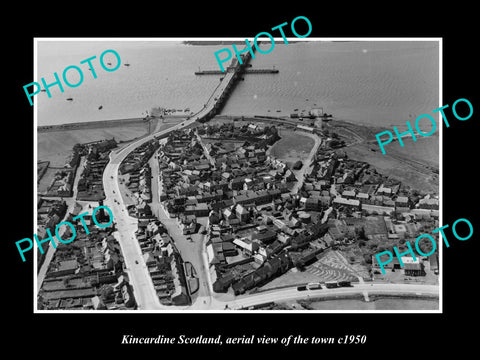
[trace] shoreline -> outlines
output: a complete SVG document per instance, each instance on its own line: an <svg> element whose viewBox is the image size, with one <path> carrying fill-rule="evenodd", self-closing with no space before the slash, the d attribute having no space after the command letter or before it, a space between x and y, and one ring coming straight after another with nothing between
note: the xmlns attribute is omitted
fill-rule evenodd
<svg viewBox="0 0 480 360"><path fill-rule="evenodd" d="M134 118L118 119L104 120L90 121L80 122L68 123L53 125L41 125L37 126L37 132L42 133L58 131L73 130L81 130L88 129L105 128L114 127L123 125L140 124L144 124L151 120L156 120L158 117L152 117L148 118L145 117L141 118Z"/></svg>
<svg viewBox="0 0 480 360"><path fill-rule="evenodd" d="M347 294L331 295L327 294L322 296L314 296L310 297L307 301L316 302L328 301L339 300L356 300L367 303L373 302L377 300L390 298L395 299L402 299L406 300L415 299L428 300L435 301L439 301L439 295L425 294L418 295L416 294L397 292L399 293L385 293L380 290L371 290L367 292L371 301L366 302L362 293L352 294ZM303 301L306 301L304 298Z"/></svg>

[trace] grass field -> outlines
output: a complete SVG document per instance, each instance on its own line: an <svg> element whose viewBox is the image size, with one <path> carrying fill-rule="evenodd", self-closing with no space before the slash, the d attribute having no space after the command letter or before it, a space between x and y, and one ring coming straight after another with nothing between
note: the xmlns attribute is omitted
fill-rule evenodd
<svg viewBox="0 0 480 360"><path fill-rule="evenodd" d="M269 151L269 154L291 166L295 162L298 160L304 160L307 158L315 143L313 139L299 132L295 132L286 130L280 130L279 133L281 139L272 146Z"/></svg>

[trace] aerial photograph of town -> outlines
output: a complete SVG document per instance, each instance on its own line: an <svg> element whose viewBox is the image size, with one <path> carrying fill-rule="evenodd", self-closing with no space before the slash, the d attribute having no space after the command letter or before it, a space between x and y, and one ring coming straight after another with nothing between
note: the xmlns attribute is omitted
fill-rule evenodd
<svg viewBox="0 0 480 360"><path fill-rule="evenodd" d="M440 226L440 133L391 141L383 155L375 134L397 127L402 133L419 115L431 113L440 106L440 81L441 45L438 39L346 39L340 42L321 39L292 39L288 45L278 42L270 53L244 50L237 59L231 45L244 49L244 39L205 40L170 39L36 39L36 73L50 84L48 91L39 91L35 98L36 147L36 235L42 240L62 222L74 223L77 237L71 243L43 243L43 251L35 247L35 311L204 312L266 311L271 312L384 312L405 311L436 312L441 308L442 263L440 249L431 253L432 243L422 238L418 246L429 256L409 256L407 244ZM79 220L73 219L100 206L107 206L113 215L110 226L98 227L90 214ZM403 254L381 267L375 255L395 247ZM214 53L228 47L233 56L220 68ZM55 86L54 72L78 86ZM73 64L83 72L70 71L67 79L62 71ZM62 237L69 238L72 230L62 226ZM109 218L104 211L97 212L97 219ZM268 38L258 46L270 48Z"/></svg>

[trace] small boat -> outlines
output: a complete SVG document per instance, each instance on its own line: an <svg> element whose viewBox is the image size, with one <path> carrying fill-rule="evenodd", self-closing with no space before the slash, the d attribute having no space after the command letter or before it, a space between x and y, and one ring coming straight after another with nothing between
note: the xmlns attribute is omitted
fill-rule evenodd
<svg viewBox="0 0 480 360"><path fill-rule="evenodd" d="M106 64L111 65L111 63L109 62Z"/></svg>
<svg viewBox="0 0 480 360"><path fill-rule="evenodd" d="M65 99L68 101L73 101L73 98L70 97L70 98Z"/></svg>
<svg viewBox="0 0 480 360"><path fill-rule="evenodd" d="M90 68L87 69L90 71L92 71L92 69Z"/></svg>
<svg viewBox="0 0 480 360"><path fill-rule="evenodd" d="M101 110L103 107L101 104L98 108L98 110Z"/></svg>
<svg viewBox="0 0 480 360"><path fill-rule="evenodd" d="M128 62L123 65L125 66L130 66L130 64Z"/></svg>
<svg viewBox="0 0 480 360"><path fill-rule="evenodd" d="M276 112L281 112L281 110L276 110Z"/></svg>
<svg viewBox="0 0 480 360"><path fill-rule="evenodd" d="M41 89L41 92L46 92L46 90L45 89Z"/></svg>

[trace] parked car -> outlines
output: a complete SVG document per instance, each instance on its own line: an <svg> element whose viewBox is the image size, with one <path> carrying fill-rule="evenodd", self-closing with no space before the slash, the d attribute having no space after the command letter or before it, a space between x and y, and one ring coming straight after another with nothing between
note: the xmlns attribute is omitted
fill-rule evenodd
<svg viewBox="0 0 480 360"><path fill-rule="evenodd" d="M306 285L309 290L322 289L321 284L319 283L310 283Z"/></svg>
<svg viewBox="0 0 480 360"><path fill-rule="evenodd" d="M303 285L302 286L298 286L297 289L299 291L303 291L307 290L307 286Z"/></svg>

